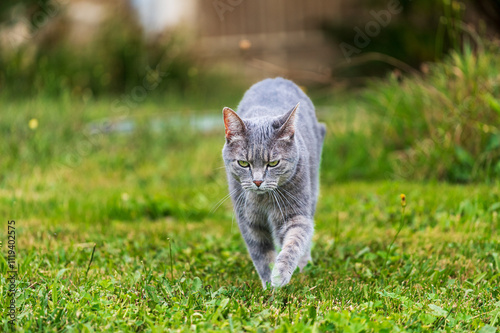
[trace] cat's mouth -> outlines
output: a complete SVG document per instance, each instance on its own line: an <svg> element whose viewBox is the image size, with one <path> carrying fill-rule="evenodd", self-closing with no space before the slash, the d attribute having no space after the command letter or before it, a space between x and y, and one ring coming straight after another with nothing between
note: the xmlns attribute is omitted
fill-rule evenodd
<svg viewBox="0 0 500 333"><path fill-rule="evenodd" d="M255 183L247 184L249 183L245 184L242 184L242 186L245 191L254 193L259 194L263 194L272 192L276 189L276 185L271 183L269 184L258 184L261 186L257 186Z"/></svg>
<svg viewBox="0 0 500 333"><path fill-rule="evenodd" d="M251 187L246 189L248 190L246 191L250 191L254 193L261 194L268 193L273 191L273 188L267 187Z"/></svg>

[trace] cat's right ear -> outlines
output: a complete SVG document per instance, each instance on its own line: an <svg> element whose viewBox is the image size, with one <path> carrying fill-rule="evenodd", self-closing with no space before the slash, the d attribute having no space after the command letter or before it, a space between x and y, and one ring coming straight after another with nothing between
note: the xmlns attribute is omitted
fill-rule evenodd
<svg viewBox="0 0 500 333"><path fill-rule="evenodd" d="M223 110L224 121L225 127L225 132L227 143L243 139L246 129L245 125L243 121L231 108L225 107Z"/></svg>

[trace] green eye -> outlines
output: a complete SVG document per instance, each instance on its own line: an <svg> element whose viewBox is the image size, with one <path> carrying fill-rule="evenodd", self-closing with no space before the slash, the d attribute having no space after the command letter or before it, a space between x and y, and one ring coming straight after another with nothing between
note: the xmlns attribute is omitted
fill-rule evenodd
<svg viewBox="0 0 500 333"><path fill-rule="evenodd" d="M250 164L246 161L239 160L238 163L241 167L248 167L249 165Z"/></svg>
<svg viewBox="0 0 500 333"><path fill-rule="evenodd" d="M279 160L275 161L273 161L268 163L268 164L270 167L274 167L278 165L279 164Z"/></svg>

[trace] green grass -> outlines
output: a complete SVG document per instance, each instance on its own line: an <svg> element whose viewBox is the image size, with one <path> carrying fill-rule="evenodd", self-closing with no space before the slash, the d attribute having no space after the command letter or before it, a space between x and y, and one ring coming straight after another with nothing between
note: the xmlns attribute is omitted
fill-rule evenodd
<svg viewBox="0 0 500 333"><path fill-rule="evenodd" d="M160 87L171 93L153 95L117 113L113 98L76 97L70 91L54 99L45 95L23 100L1 94L0 151L0 215L4 220L1 236L0 331L9 331L8 312L7 220L16 220L16 248L18 268L17 332L160 332L164 331L339 332L494 332L500 325L500 181L493 171L499 155L497 119L498 65L498 58L491 52L477 57L471 53L449 58L447 63L434 65L427 76L412 76L400 81L391 78L362 92L330 96L323 91L310 92L319 106L319 118L327 124L328 132L322 159L321 194L317 211L312 264L293 276L290 285L278 290L263 290L239 232L229 200L217 205L228 192L221 154L224 141L221 106L236 106L241 95L235 84L224 99L199 85L192 97ZM136 127L130 132L92 134L90 123L133 121ZM206 131L197 130L191 121L205 116L220 118L220 127ZM475 180L465 186L427 180L429 179ZM443 170L460 173L466 178L440 177ZM445 80L450 72L463 74L464 80ZM403 214L399 194L406 194L408 203ZM444 123L427 122L425 110ZM432 150L419 150L423 143L433 141ZM471 133L468 137L454 132L459 127ZM444 135L446 145L437 145L439 136ZM28 126L33 118L39 123L35 129ZM441 103L435 99L436 88L440 93ZM446 122L452 109L456 117ZM453 162L463 157L467 165ZM465 145L475 141L474 150ZM467 104L460 97L468 93Z"/></svg>
<svg viewBox="0 0 500 333"><path fill-rule="evenodd" d="M392 169L408 179L436 179L457 182L484 181L500 177L500 81L500 41L491 42L479 43L475 46L485 51L473 52L471 47L466 44L463 52L452 52L443 62L424 65L427 69L425 74L418 73L404 78L391 77L385 81L378 80L367 91L366 96L370 101L370 110L379 115L381 120L375 127L377 133L385 133L379 139L379 145L391 154Z"/></svg>
<svg viewBox="0 0 500 333"><path fill-rule="evenodd" d="M215 211L216 203L228 193L221 155L223 131L196 132L185 123L168 126L158 133L150 130L148 119L171 109L159 109L154 103L145 103L131 113L138 121L138 129L130 134L119 133L93 136L86 134L86 124L107 114L108 102L34 99L22 102L6 102L5 122L2 129L5 139L1 142L3 172L0 184L0 215L4 217L2 258L6 258L7 219L15 219L19 273L17 306L19 331L32 332L200 331L305 332L309 331L368 332L493 331L492 327L500 325L500 237L496 234L499 227L500 193L498 184L453 185L442 183L395 182L391 176L372 182L337 182L350 170L338 171L343 161L337 153L335 139L348 140L348 134L365 133L366 128L358 124L368 117L360 110L353 119L350 114L361 105L353 102L333 106L320 115L330 130L323 160L322 194L317 211L313 253L314 264L307 265L304 273L294 275L290 285L280 290L263 290L240 235L228 200ZM1 280L1 331L7 331L7 263L0 260ZM363 160L381 163L370 148L355 153ZM406 193L408 203L402 224L400 193ZM39 126L34 131L27 126L31 118L39 119ZM357 167L358 162L346 161Z"/></svg>
<svg viewBox="0 0 500 333"><path fill-rule="evenodd" d="M30 215L14 207L11 216L17 220L18 257L20 274L18 306L21 331L79 330L112 331L212 330L287 331L394 331L398 329L410 331L475 331L485 325L498 325L500 314L500 279L498 227L499 191L486 186L463 187L439 184L379 183L356 183L324 186L316 220L313 256L314 264L307 266L303 274L295 274L290 285L278 291L263 291L227 205L215 213L200 214L201 219L168 216L156 219L140 216L131 221L111 219L101 210L102 218L94 217L88 221L53 212L53 218L24 217ZM408 203L405 223L388 256L388 247L397 231L401 215L399 192L406 192ZM107 200L106 195L96 192L78 200L89 209L96 200ZM219 198L202 189L202 195L207 197L207 209ZM58 205L55 200L45 204L57 211ZM89 269L89 263L95 243L95 253ZM2 303L6 302L4 289ZM2 325L7 330L5 318Z"/></svg>

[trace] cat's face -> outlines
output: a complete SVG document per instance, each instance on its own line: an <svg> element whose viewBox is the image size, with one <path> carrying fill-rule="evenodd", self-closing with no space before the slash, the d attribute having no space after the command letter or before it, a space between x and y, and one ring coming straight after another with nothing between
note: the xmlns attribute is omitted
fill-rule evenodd
<svg viewBox="0 0 500 333"><path fill-rule="evenodd" d="M235 112L228 108L224 108L224 121L226 129L226 143L223 150L223 156L226 169L241 185L246 190L261 193L266 193L287 182L294 173L298 160L298 150L295 141L295 116L298 105L293 109L283 116L272 118L259 118L242 120Z"/></svg>

